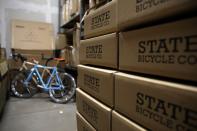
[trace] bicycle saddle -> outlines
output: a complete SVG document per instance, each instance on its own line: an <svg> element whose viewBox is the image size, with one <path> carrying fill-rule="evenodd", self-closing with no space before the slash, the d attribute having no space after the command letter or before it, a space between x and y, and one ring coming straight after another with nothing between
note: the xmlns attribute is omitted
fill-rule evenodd
<svg viewBox="0 0 197 131"><path fill-rule="evenodd" d="M54 60L60 61L64 61L66 59L62 58L54 58Z"/></svg>

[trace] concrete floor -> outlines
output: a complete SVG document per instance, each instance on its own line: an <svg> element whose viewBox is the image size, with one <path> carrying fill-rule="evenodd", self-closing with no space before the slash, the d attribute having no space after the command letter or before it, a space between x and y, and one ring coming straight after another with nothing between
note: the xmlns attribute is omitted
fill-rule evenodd
<svg viewBox="0 0 197 131"><path fill-rule="evenodd" d="M11 99L7 102L4 113L0 122L0 131L76 131L76 108L75 103L71 102L66 104L58 104L51 102L47 95L43 94L38 94L32 98L27 99L23 99L11 97Z"/></svg>

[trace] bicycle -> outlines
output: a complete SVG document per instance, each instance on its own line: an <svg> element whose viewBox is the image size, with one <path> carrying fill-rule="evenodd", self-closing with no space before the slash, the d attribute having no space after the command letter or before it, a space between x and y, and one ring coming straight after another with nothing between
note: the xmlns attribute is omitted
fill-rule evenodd
<svg viewBox="0 0 197 131"><path fill-rule="evenodd" d="M65 103L69 101L75 94L76 85L75 80L70 74L63 72L58 71L57 67L51 67L39 65L37 61L33 59L34 63L30 62L24 61L22 66L21 69L27 64L33 65L33 67L30 71L26 70L24 71L20 71L14 78L11 83L11 89L15 96L19 97L26 98L32 97L35 93L34 89L36 88L34 87L40 88L46 92L50 94L49 95L54 102L59 103ZM61 61L63 59L56 59L57 61ZM45 76L49 76L45 79L44 78L44 74ZM21 57L23 56L19 55L17 56Z"/></svg>

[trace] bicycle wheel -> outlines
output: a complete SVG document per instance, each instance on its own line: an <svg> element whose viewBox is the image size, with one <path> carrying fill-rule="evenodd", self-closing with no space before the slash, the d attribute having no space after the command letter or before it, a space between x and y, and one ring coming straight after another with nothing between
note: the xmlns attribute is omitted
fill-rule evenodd
<svg viewBox="0 0 197 131"><path fill-rule="evenodd" d="M33 81L34 80L29 81L27 87L24 83L25 79L26 81L27 76L27 72L19 72L13 79L11 83L11 89L13 93L16 97L27 98L32 97L36 92L35 86L36 86Z"/></svg>
<svg viewBox="0 0 197 131"><path fill-rule="evenodd" d="M66 103L75 95L76 87L75 79L70 75L70 74L61 72L59 73L58 74L58 75L62 82L63 86L63 88L58 90L53 88L53 87L57 87L54 85L56 85L56 81L55 79L57 78L53 78L53 81L52 79L50 86L52 87L49 90L49 94L52 100L57 103Z"/></svg>

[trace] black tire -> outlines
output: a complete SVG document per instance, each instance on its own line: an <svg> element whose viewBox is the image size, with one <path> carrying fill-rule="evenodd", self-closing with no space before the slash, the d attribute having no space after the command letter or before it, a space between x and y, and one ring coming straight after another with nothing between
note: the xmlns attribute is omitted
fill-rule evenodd
<svg viewBox="0 0 197 131"><path fill-rule="evenodd" d="M55 90L52 88L49 89L49 94L52 100L57 103L66 103L72 99L75 94L76 90L76 83L74 78L69 74L64 72L63 74L63 72L59 72L58 74L60 78L62 81L64 88L65 89L59 90ZM53 84L53 80L52 79L51 84ZM54 77L53 79L55 79Z"/></svg>
<svg viewBox="0 0 197 131"><path fill-rule="evenodd" d="M34 82L33 81L32 79L28 84L28 86L27 86L23 83L26 78L27 78L27 74L29 73L25 72L19 72L13 79L11 83L11 90L16 97L25 98L29 98L31 97L37 92L35 86L36 86Z"/></svg>

